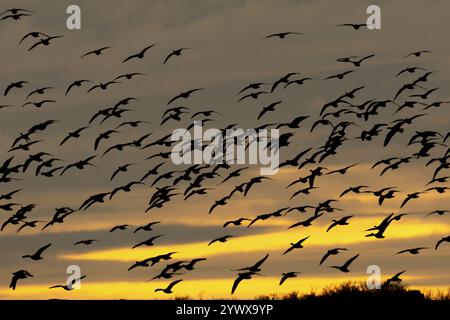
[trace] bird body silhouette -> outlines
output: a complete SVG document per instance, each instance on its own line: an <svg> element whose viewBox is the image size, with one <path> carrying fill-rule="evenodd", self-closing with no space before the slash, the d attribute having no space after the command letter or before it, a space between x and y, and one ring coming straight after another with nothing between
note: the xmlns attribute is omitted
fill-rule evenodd
<svg viewBox="0 0 450 320"><path fill-rule="evenodd" d="M307 240L310 237L308 236L300 240L295 243L291 243L291 247L290 247L282 254L284 255L295 249L298 249L303 248L303 242Z"/></svg>
<svg viewBox="0 0 450 320"><path fill-rule="evenodd" d="M164 293L169 294L173 293L172 290L174 286L184 280L180 279L175 281L174 281L169 284L166 288L159 288L155 289L155 293L156 292L160 291Z"/></svg>
<svg viewBox="0 0 450 320"><path fill-rule="evenodd" d="M52 245L50 244L48 244L44 246L37 250L34 254L30 255L25 255L21 258L29 258L36 261L39 260L43 260L42 253Z"/></svg>
<svg viewBox="0 0 450 320"><path fill-rule="evenodd" d="M281 286L286 280L290 278L294 278L298 276L297 275L301 274L301 272L289 272L285 273L282 273L282 275L279 285Z"/></svg>
<svg viewBox="0 0 450 320"><path fill-rule="evenodd" d="M342 272L347 273L351 271L348 268L352 262L358 258L359 256L359 254L358 254L352 257L343 264L344 265L338 266L330 266L330 268L334 268L337 269Z"/></svg>
<svg viewBox="0 0 450 320"><path fill-rule="evenodd" d="M22 279L27 279L25 278L33 277L33 275L26 270L23 270L23 269L13 273L13 278L12 276L11 282L9 287L13 290L15 290L17 286L17 282Z"/></svg>

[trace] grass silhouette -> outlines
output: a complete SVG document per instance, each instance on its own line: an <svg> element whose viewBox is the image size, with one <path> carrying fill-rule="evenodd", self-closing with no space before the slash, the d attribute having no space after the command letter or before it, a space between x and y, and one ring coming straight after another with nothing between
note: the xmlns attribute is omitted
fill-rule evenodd
<svg viewBox="0 0 450 320"><path fill-rule="evenodd" d="M357 282L349 281L340 284L330 285L325 287L319 292L302 293L295 291L284 294L265 294L256 296L254 299L259 301L266 300L278 300L310 302L378 302L382 303L395 301L412 303L416 302L439 301L450 301L450 288L445 291L422 291L415 289L409 289L407 284L399 283L392 283L387 286L383 285L380 289L369 289L365 282ZM203 300L204 297L194 298L187 296L174 296L169 300ZM231 300L240 300L237 296ZM215 300L227 300L225 299L212 299Z"/></svg>
<svg viewBox="0 0 450 320"><path fill-rule="evenodd" d="M427 291L423 292L415 289L408 289L408 285L395 283L387 286L383 286L379 289L369 289L364 282L353 282L349 281L341 284L327 286L319 293L314 292L308 293L291 292L283 295L276 294L262 295L256 297L255 300L287 300L310 301L321 301L325 302L330 301L378 301L383 302L392 301L419 302L435 300L443 300L450 301L450 288L445 292L437 292Z"/></svg>

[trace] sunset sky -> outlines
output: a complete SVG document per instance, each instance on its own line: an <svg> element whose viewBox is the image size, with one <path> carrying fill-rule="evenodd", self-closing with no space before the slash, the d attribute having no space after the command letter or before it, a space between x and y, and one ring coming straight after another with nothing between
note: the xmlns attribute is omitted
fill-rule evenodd
<svg viewBox="0 0 450 320"><path fill-rule="evenodd" d="M395 75L404 67L419 66L434 72L425 88L441 87L425 102L450 101L450 46L448 39L450 2L446 1L258 1L254 0L212 1L77 1L82 13L82 29L70 31L65 27L66 9L73 1L18 1L2 0L0 11L15 7L33 10L35 14L20 21L0 21L1 92L13 81L26 80L33 84L0 97L0 105L10 104L18 107L0 109L0 164L13 155L7 152L15 138L35 124L51 119L60 120L38 136L45 141L32 148L32 152L46 151L65 161L57 165L66 165L103 152L113 144L130 141L152 131L148 143L192 123L191 114L160 126L161 116L173 96L192 88L206 88L180 103L194 111L213 109L220 112L207 126L219 129L236 122L240 128L252 128L269 123L287 122L300 115L310 116L295 133L290 146L280 152L283 161L310 147L319 148L324 142L331 128L319 127L311 133L310 129L324 104L356 87L365 85L353 102L392 99L402 85L417 78L418 74ZM208 216L208 210L215 201L230 193L236 185L259 175L259 165L253 165L240 176L220 185L222 178L209 179L204 187L215 188L206 195L196 195L185 201L179 196L160 208L143 213L154 190L151 177L128 193L120 193L112 199L70 216L64 221L41 232L42 225L16 233L18 227L9 225L0 234L0 299L165 299L180 296L195 298L253 298L261 294L320 291L324 287L346 281L367 281L367 266L378 265L384 279L406 269L402 279L412 287L428 290L447 290L450 286L450 243L444 243L434 251L436 241L450 234L450 215L424 217L433 210L450 210L450 193L428 192L399 209L407 194L427 189L436 165L425 166L428 159L415 159L398 170L380 176L381 167L370 169L376 161L395 156L404 157L418 151L418 145L406 146L414 131L435 130L445 135L449 130L449 105L431 109L383 148L385 131L371 142L347 141L336 155L325 160L321 165L331 170L357 164L344 175L317 177L317 189L289 200L296 187L285 188L290 182L309 173L316 165L299 169L284 167L270 180L254 186L247 196L238 195ZM95 166L82 171L74 170L50 179L34 174L36 164L18 181L0 185L0 194L23 188L11 202L37 205L29 219L49 221L58 207L78 208L90 195L111 190L141 177L162 160L144 158L163 150L155 147L145 150L129 149L93 159ZM293 224L310 216L311 211L260 221L249 227L221 227L225 221L245 217L250 218L282 208L317 204L328 199L339 199L333 206L343 210L324 214L309 227L287 228ZM273 82L288 72L298 72L315 80L237 104L239 91L251 82ZM135 97L123 119L114 119L99 125L97 120L79 139L58 146L67 133L85 125L94 113L127 97ZM167 263L196 258L208 258L178 278L183 279L170 296L153 290L166 287L171 280L145 282L160 272ZM88 84L65 95L66 87L75 80L90 79L95 83L108 81L129 71L145 73L105 91L100 90L87 94ZM377 123L388 123L420 112L407 108L393 117L396 107L389 105L373 119L347 130L348 139L354 138ZM371 191L394 185L401 192L380 207L372 194L351 194L338 198L342 191L354 185L367 185ZM366 7L377 3L381 9L381 30L337 28L340 23L366 23ZM267 254L269 258L262 267L261 275L242 282L234 295L230 293L237 269L250 266ZM391 212L409 214L387 228L385 239L366 238L364 230L374 226ZM78 265L86 276L79 290L48 289L52 285L65 283L68 265ZM57 102L40 108L21 107L31 89L45 86L55 87L44 96ZM129 120L150 121L138 128L126 127L94 151L94 140L101 133ZM35 39L19 40L31 30L64 37L44 47L28 52ZM128 269L135 261L172 251L176 253L172 260L147 268ZM359 68L335 61L338 57L370 55L376 54ZM9 289L12 273L21 269L27 269L35 277L19 281L16 291ZM53 243L40 262L22 258L48 243ZM355 254L360 254L347 275L327 266L340 265ZM120 63L124 58L154 43L143 60ZM354 214L349 224L325 232L331 220ZM319 267L319 262L327 249L342 247L348 248ZM269 34L284 31L301 32L305 34L284 39L263 39ZM279 109L256 121L261 108L282 99ZM109 179L116 168L126 163L138 163L113 181ZM321 81L327 76L352 69L357 70L343 80ZM150 232L132 233L135 228L151 221L162 221ZM153 247L130 248L137 243L163 233ZM308 236L303 248L282 256L291 243ZM161 63L172 50L183 47L191 48L166 64ZM278 286L282 272L301 271L300 276ZM398 251L415 247L430 247L417 255L393 255ZM84 53L105 46L112 46L103 55L80 58ZM433 54L402 59L407 53L427 49ZM208 245L211 240L226 235L235 235L227 242ZM128 230L109 233L110 228L120 224L133 225ZM100 240L89 246L72 246L84 238ZM437 146L432 152L433 157L441 156L448 150L448 146ZM23 163L28 153L20 151L15 154L14 164ZM188 168L174 166L168 159L161 172ZM4 222L13 212L0 211L0 222Z"/></svg>

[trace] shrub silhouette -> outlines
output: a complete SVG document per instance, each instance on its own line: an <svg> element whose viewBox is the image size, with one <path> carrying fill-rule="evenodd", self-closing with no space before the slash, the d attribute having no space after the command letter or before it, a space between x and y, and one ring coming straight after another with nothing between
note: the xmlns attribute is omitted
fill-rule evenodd
<svg viewBox="0 0 450 320"><path fill-rule="evenodd" d="M368 289L365 282L353 282L349 281L341 284L331 285L326 287L319 293L315 292L307 293L302 293L295 291L285 294L269 294L256 296L254 300L282 300L291 301L316 302L375 302L386 303L390 301L411 303L420 302L418 303L436 300L441 300L450 301L450 287L444 292L440 291L436 292L428 291L423 292L415 289L408 289L408 285L401 283L392 283L387 286L383 285L380 289ZM202 297L197 299L189 296L175 296L170 300L202 300Z"/></svg>
<svg viewBox="0 0 450 320"><path fill-rule="evenodd" d="M450 300L450 288L445 292L440 292L434 293L430 292L424 293L419 290L408 289L408 285L394 283L382 286L381 289L371 289L367 288L366 284L362 282L346 282L341 284L328 286L323 289L320 293L313 292L305 294L294 292L282 295L273 294L256 296L256 300L290 300L307 301L311 302L318 301L323 302L330 301L362 301L377 301L381 302L396 301L403 301L411 303L428 301L433 300Z"/></svg>

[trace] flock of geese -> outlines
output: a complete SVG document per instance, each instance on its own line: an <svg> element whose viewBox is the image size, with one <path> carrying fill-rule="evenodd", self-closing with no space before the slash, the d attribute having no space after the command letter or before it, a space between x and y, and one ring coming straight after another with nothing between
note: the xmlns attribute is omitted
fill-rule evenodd
<svg viewBox="0 0 450 320"><path fill-rule="evenodd" d="M42 136L50 126L64 126L62 122L52 119L34 125L19 134L6 152L7 156L0 164L0 186L7 189L9 183L19 181L24 173L34 169L35 176L51 177L81 173L91 167L98 168L107 157L129 149L151 150L157 148L161 150L148 157L146 161L158 161L139 177L105 192L89 195L77 207L58 207L50 221L35 220L30 217L38 204L14 203L15 195L25 191L21 189L9 190L0 195L0 211L3 221L0 229L17 228L17 233L27 229L40 228L41 232L64 222L72 216L118 197L120 193L128 193L138 186L147 186L152 192L145 212L158 209L177 199L185 201L207 195L214 184L224 191L227 184L237 180L249 167L236 168L226 164L208 165L192 165L182 170L169 170L172 143L170 134L151 139L152 134L144 128L136 138L124 143L109 143L122 133L118 130L128 126L138 131L149 122L125 117L139 98L127 97L106 108L97 110L85 124L61 137L59 146L76 143L89 128L110 125L91 143L93 147L92 155L80 159L66 160L66 166L54 155L58 151L35 151L42 141ZM433 99L439 88L430 86L430 80L436 72L428 70L422 66L409 66L397 72L396 77L405 77L404 84L389 98L358 101L357 94L366 89L364 85L349 90L323 105L316 118L312 115L294 115L288 122L264 123L258 128L277 128L289 131L280 135L278 148L297 151L295 156L281 163L280 167L297 168L303 175L290 183L287 188L297 187L290 199L308 196L314 191L321 176L344 175L359 164L353 163L336 170L330 170L323 166L324 161L333 157L344 144L354 139L347 131L352 127L360 131L356 139L368 144L380 136L385 147L400 135L406 135L417 120L450 102ZM416 147L416 151L406 156L395 156L375 162L371 169L380 171L381 176L400 169L403 165L425 159L427 167L434 167L434 172L423 189L408 194L402 201L401 208L419 199L425 193L443 194L449 190L447 184L449 177L445 175L450 166L449 132L427 131L414 131L407 146ZM265 221L295 214L302 218L288 228L309 227L318 220L340 211L335 205L348 194L369 194L381 205L397 196L401 191L395 186L384 186L378 189L365 185L354 185L343 190L339 197L328 199L314 205L288 206L271 212L224 222L223 228L246 224L247 228ZM237 103L242 104L268 96L274 92L301 86L316 79L301 76L299 72L290 72L270 81L266 79L249 84L238 92ZM222 114L214 110L197 111L174 103L186 103L192 95L200 95L207 88L193 88L174 95L168 102L159 127L183 120L201 119L205 123ZM4 96L24 94L23 106L44 109L48 104L57 103L46 94L54 88L47 86L37 86L25 80L14 80L3 91ZM200 257L192 260L167 263L153 279L171 280L167 287L154 290L170 294L185 275L205 263L206 258ZM87 93L112 90L124 81L137 81L145 74L129 72L104 82L97 82L87 79L75 79L64 89L67 100L73 92L83 90ZM269 183L274 179L267 176L255 176L236 185L228 194L212 203L208 213L214 213L237 196L245 197L260 184ZM64 37L33 30L18 39L20 46L26 46L27 51L50 50ZM289 141L313 119L307 130L314 132L320 126L330 131L327 138L320 147L300 150ZM322 81L343 81L351 77L353 72L376 59L375 53L360 57L352 56L337 58L337 62L354 68L324 77ZM270 258L267 254L252 266L236 269L236 278L231 287L232 295L241 282L262 275L262 266ZM391 224L400 222L407 214L389 213L379 224L367 229L366 237L382 239ZM163 234L152 234L154 226L163 222L153 221L135 228L133 233L151 233L147 240L136 243L133 248L155 246ZM178 252L168 252L136 262L127 269L147 268L173 260ZM32 17L35 12L25 9L8 9L0 15L0 23L12 23ZM122 64L143 63L156 44L151 44L123 58ZM376 118L380 111L391 108L395 117L387 123L377 123L370 128L363 129L368 120ZM328 266L344 273L350 272L351 264L361 255L353 252L340 264L335 262ZM331 219L326 232L349 225L356 216L349 215ZM308 244L309 235L287 245L281 255L294 254ZM349 249L340 247L327 250L317 263L322 265ZM19 281L33 276L31 272L23 268L13 273L10 288L16 289ZM264 41L283 41L289 37L303 36L298 31L269 34ZM119 177L123 178L135 163L125 163L111 173L109 181L114 182ZM269 117L282 102L276 101L264 107L257 116L258 122ZM175 49L160 60L164 64L172 63L191 48ZM418 65L423 57L433 52L422 50L407 54L403 59ZM93 58L108 54L109 45L81 54L80 59ZM40 261L51 247L50 243L22 258ZM236 236L225 234L209 241L208 246L220 246ZM303 273L287 269L281 276L280 285ZM418 254L429 246L398 250L397 254ZM94 246L97 239L80 239L74 246ZM110 228L109 233L122 231L133 227L127 223ZM450 235L436 240L435 251L450 240ZM386 280L385 285L401 281L400 276L405 270ZM357 32L366 24L343 24L338 27L349 27ZM71 283L50 286L70 291L75 281ZM437 209L427 214L442 216L450 211L443 209ZM18 154L27 154L24 163L16 161ZM16 107L1 104L0 109ZM230 124L226 129L233 128L237 124Z"/></svg>

